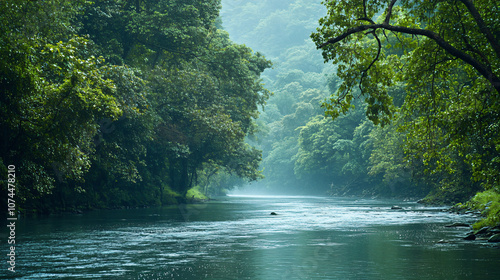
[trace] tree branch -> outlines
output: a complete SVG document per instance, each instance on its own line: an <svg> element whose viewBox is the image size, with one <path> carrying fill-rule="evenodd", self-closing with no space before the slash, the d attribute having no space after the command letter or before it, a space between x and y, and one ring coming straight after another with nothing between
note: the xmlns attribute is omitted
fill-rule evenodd
<svg viewBox="0 0 500 280"><path fill-rule="evenodd" d="M366 21L370 23L370 24L374 24L376 23L372 20L366 17L361 17L363 18L359 18L355 20L362 21Z"/></svg>
<svg viewBox="0 0 500 280"><path fill-rule="evenodd" d="M364 18L368 18L367 12L366 3L367 0L363 0L363 8Z"/></svg>
<svg viewBox="0 0 500 280"><path fill-rule="evenodd" d="M382 45L380 40L375 32L375 30L374 30L371 32L377 41L378 45L378 51L376 56L366 69L364 70L359 83L359 87L362 93L362 83L364 78L366 77L367 73L378 59L379 59L381 52Z"/></svg>
<svg viewBox="0 0 500 280"><path fill-rule="evenodd" d="M337 42L341 41L351 35L357 33L370 29L374 29L381 28L382 24L373 24L369 25L362 25L348 30L344 33L339 36L330 39L326 42L318 46L318 48L323 48L328 45L337 43Z"/></svg>
<svg viewBox="0 0 500 280"><path fill-rule="evenodd" d="M397 1L398 0L392 0L388 7L386 11L386 17L383 23L385 24L389 24L390 19L392 15L392 11L393 7Z"/></svg>
<svg viewBox="0 0 500 280"><path fill-rule="evenodd" d="M319 45L318 48L323 48L328 45L334 44L343 40L353 34L361 32L370 29L374 30L378 29L382 29L400 33L424 36L434 41L448 53L470 65L478 71L482 76L486 78L495 89L500 93L500 78L493 73L488 67L482 64L468 54L455 48L436 33L432 31L423 29L411 28L399 26L394 26L384 23L380 24L362 25L349 29L342 34L336 37L330 39L324 43Z"/></svg>
<svg viewBox="0 0 500 280"><path fill-rule="evenodd" d="M500 58L500 45L484 22L481 16L477 10L474 4L469 0L458 0L461 2L465 5L473 17L480 30L485 36L488 41L491 45L495 52L498 58Z"/></svg>
<svg viewBox="0 0 500 280"><path fill-rule="evenodd" d="M466 33L467 35L466 29L463 22L461 14L458 8L456 6L456 12L462 31L461 36L464 43L466 47L466 49L476 54L481 57L481 58L487 65L491 65L487 57L482 53L472 46L467 38Z"/></svg>

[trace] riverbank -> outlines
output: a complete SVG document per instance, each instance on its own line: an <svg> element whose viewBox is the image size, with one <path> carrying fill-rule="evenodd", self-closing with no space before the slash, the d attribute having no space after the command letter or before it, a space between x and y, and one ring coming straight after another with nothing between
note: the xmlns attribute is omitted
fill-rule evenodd
<svg viewBox="0 0 500 280"><path fill-rule="evenodd" d="M51 197L52 195L44 198L43 203L37 204L38 207L28 209L24 208L17 209L18 216L23 217L37 217L64 214L84 214L99 210L113 210L136 209L144 209L174 205L203 203L212 200L202 193L198 187L193 187L187 191L185 195L183 195L168 188L165 188L164 192L161 196L161 199L156 199L148 202L136 203L129 203L132 201L124 200L114 203L98 203L100 202L93 203L85 202L85 200L74 199L79 203L55 203L55 198ZM7 214L3 212L0 213L0 217Z"/></svg>
<svg viewBox="0 0 500 280"><path fill-rule="evenodd" d="M450 208L450 212L461 214L474 214L478 216L478 221L471 225L472 229L464 238L466 240L486 240L489 242L500 242L500 195L492 190L477 193L474 197L464 204L460 203L456 204Z"/></svg>

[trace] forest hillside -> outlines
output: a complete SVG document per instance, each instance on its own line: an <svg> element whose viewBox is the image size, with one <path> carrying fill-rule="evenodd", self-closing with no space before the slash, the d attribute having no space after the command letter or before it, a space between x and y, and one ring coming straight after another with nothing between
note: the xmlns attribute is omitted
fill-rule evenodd
<svg viewBox="0 0 500 280"><path fill-rule="evenodd" d="M223 25L233 40L257 49L273 61L273 67L263 73L265 86L274 93L258 120L259 132L251 141L263 150L262 168L265 179L249 186L246 190L256 189L277 193L389 196L417 199L426 197L421 202L439 204L468 203L467 207L485 210L491 220L499 222L500 149L499 80L500 59L498 9L489 9L499 4L486 0L481 1L431 2L393 1L389 3L367 2L298 0L294 1L252 1L224 0L222 12Z"/></svg>

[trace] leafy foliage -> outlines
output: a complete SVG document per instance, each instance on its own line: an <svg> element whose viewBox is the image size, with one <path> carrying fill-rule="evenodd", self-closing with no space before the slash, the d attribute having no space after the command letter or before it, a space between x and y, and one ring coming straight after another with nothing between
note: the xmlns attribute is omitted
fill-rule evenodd
<svg viewBox="0 0 500 280"><path fill-rule="evenodd" d="M324 118L324 109L320 108L322 101L331 93L337 91L341 81L331 73L337 69L336 65L322 64L320 53L315 50L313 42L307 39L308 34L301 33L304 28L312 31L316 21L325 11L318 1L294 1L280 4L270 1L257 1L250 3L241 3L237 1L224 1L223 14L232 14L224 23L228 30L245 30L257 23L263 32L270 32L269 37L253 31L230 33L233 38L258 46L265 53L274 55L275 66L264 73L264 80L274 94L269 100L258 121L258 134L251 142L263 149L263 174L265 178L261 183L248 188L257 188L263 185L266 191L292 193L311 193L324 194L328 192L336 194L375 194L382 193L390 195L421 195L409 175L403 175L397 183L390 180L384 181L384 168L369 174L371 153L387 153L387 157L402 159L401 163L390 162L393 164L405 164L403 149L393 149L390 154L379 143L383 142L381 131L375 134L371 132L375 129L365 118L363 112L365 108L358 100L352 114L340 117L335 123ZM295 30L296 35L292 38L275 39L278 35L271 31L277 28L273 22L280 20L271 18L277 15L288 18L281 23L281 30ZM388 89L391 93L398 91L398 99L403 92L400 83ZM288 33L279 32L279 36L288 36ZM295 25L301 25L301 28L294 28Z"/></svg>
<svg viewBox="0 0 500 280"><path fill-rule="evenodd" d="M495 130L498 117L492 112L498 109L496 86L481 68L489 69L498 76L498 59L493 42L482 29L468 1L324 1L327 16L316 1L295 1L284 3L269 1L240 2L235 0L223 2L228 18L224 18L224 24L234 38L260 48L265 53L273 56L274 68L264 73L264 81L274 93L258 121L259 131L254 141L263 151L264 185L272 191L311 193L323 193L327 190L335 194L392 195L417 198L430 194L424 201L436 203L450 203L467 200L479 190L486 188L497 188L497 147L498 134ZM320 59L305 37L288 38L286 31L300 19L302 27L313 27L310 22L320 17L320 26L312 36L314 43L323 50L323 59L332 63L323 65L317 64ZM492 1L473 1L476 9L495 40L498 33L497 14ZM293 8L301 5L315 11L305 15ZM324 120L318 104L322 104L328 117L334 117L335 122ZM281 39L277 41L275 29L279 25Z"/></svg>
<svg viewBox="0 0 500 280"><path fill-rule="evenodd" d="M500 196L498 192L491 190L487 190L489 191L479 192L471 199L464 205L458 204L459 207L464 207L468 209L479 210L484 217L485 218L475 223L473 227L476 231L486 226L490 227L500 224Z"/></svg>
<svg viewBox="0 0 500 280"><path fill-rule="evenodd" d="M3 166L12 164L19 166L22 207L35 211L62 209L151 205L169 203L183 195L198 182L198 173L204 173L208 165L249 180L257 180L262 176L258 169L261 152L245 143L245 137L253 132L254 121L271 93L263 87L259 76L271 64L262 55L230 41L226 32L216 27L220 1L72 1L3 1L1 5L0 85L2 89L0 123L2 129L0 158Z"/></svg>
<svg viewBox="0 0 500 280"><path fill-rule="evenodd" d="M498 9L490 9L497 4L488 0L476 1L460 0L459 1L329 1L324 3L328 9L328 15L319 21L320 27L312 36L317 46L323 50L324 59L339 65L337 76L343 81L340 88L324 105L328 114L335 118L350 109L354 99L363 96L367 104L366 115L375 123L384 125L397 118L398 130L406 135L403 144L408 166L412 171L414 177L435 186L436 193L455 194L455 199L464 200L481 188L497 189L499 184L498 169L498 142L500 138L497 127L499 122L499 85L498 80L500 61ZM404 85L405 94L394 95L389 91L400 83ZM372 172L385 168L379 164L372 167ZM356 87L361 90L359 95L355 94ZM396 97L399 104L395 106Z"/></svg>

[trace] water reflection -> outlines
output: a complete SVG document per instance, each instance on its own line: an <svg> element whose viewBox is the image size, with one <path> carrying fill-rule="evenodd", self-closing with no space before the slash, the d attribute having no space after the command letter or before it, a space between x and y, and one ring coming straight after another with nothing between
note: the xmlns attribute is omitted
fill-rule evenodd
<svg viewBox="0 0 500 280"><path fill-rule="evenodd" d="M396 211L389 209L396 201L378 200L365 200L311 197L229 197L206 204L153 209L103 211L80 215L64 216L22 221L19 232L20 279L423 279L489 279L493 276L500 276L497 264L500 259L500 250L494 246L462 241L463 229L446 228L442 225L454 222L470 222L474 217L454 215L434 209L428 209L414 203L398 203L405 209ZM275 216L268 215L273 211L279 214ZM444 239L449 243L437 243Z"/></svg>

